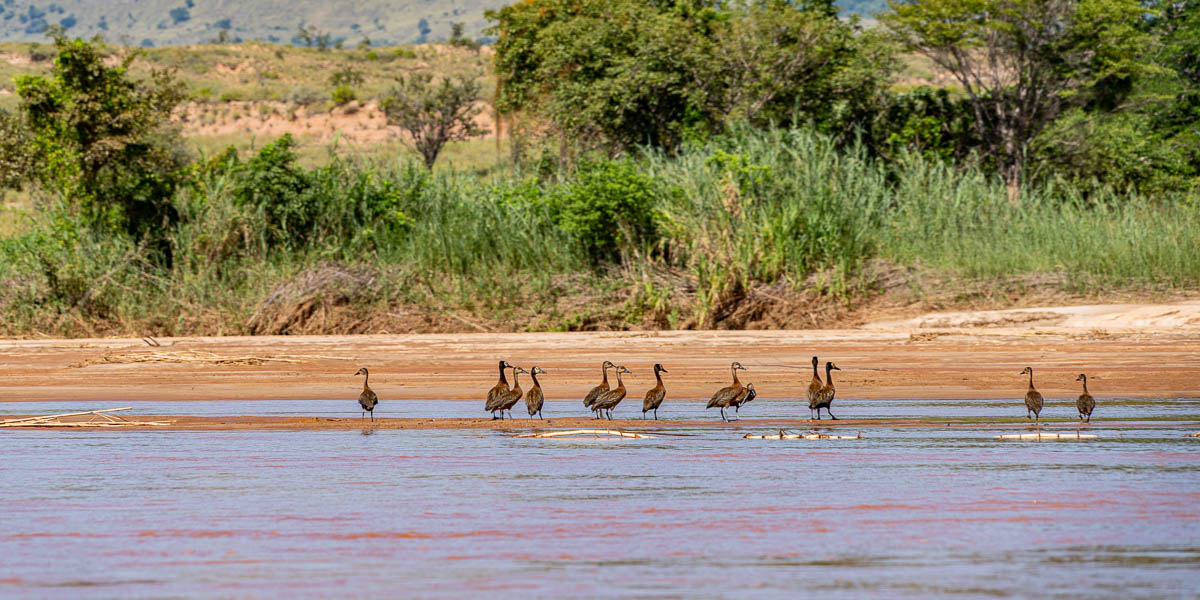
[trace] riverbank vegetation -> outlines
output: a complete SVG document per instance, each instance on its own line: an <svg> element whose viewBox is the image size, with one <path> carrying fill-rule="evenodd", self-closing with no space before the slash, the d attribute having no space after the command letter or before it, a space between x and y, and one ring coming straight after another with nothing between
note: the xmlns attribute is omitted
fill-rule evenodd
<svg viewBox="0 0 1200 600"><path fill-rule="evenodd" d="M1045 282L1072 293L1193 291L1200 283L1200 200L1194 32L1200 25L1195 4L1170 4L1131 13L1123 2L1072 2L1080 28L1102 28L1111 45L1098 63L1027 59L1012 69L1064 69L1040 109L1045 123L1000 135L1014 88L992 79L987 88L906 86L897 79L901 52L982 52L975 41L997 37L935 0L900 6L883 28L866 31L821 3L732 5L539 0L494 12L497 112L509 153L502 165L487 170L431 169L418 157L331 157L317 166L299 159L295 139L286 135L249 152L189 153L179 139L175 109L187 94L168 71L133 78L130 63L112 63L95 43L60 38L52 72L18 80L19 110L2 115L1 181L35 197L37 209L21 227L0 238L0 335L208 334L821 326L847 310L898 290L917 299L946 284L961 296L1003 288L1000 305ZM1038 0L1014 0L1000 17L1033 18ZM1014 49L998 43L986 50L1007 57Z"/></svg>

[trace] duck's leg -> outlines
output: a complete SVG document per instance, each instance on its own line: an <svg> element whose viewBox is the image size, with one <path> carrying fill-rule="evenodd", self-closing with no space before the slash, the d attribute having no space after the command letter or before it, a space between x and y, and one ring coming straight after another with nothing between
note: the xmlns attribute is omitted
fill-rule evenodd
<svg viewBox="0 0 1200 600"><path fill-rule="evenodd" d="M826 409L829 415L832 420L838 420L837 416L832 415L831 408L832 407L826 407Z"/></svg>
<svg viewBox="0 0 1200 600"><path fill-rule="evenodd" d="M655 408L654 411L654 417L656 421L658 420L657 413L657 408Z"/></svg>

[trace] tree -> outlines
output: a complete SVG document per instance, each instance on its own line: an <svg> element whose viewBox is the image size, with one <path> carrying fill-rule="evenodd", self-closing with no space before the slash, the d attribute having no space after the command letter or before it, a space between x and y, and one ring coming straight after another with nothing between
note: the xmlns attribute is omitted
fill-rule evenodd
<svg viewBox="0 0 1200 600"><path fill-rule="evenodd" d="M25 179L36 182L43 189L54 193L98 225L124 231L132 235L159 238L163 230L178 218L171 200L186 161L181 140L169 117L184 95L183 88L170 71L154 70L148 80L134 80L127 75L128 67L140 54L132 52L110 67L100 43L59 37L55 39L57 54L49 76L27 75L16 78L17 92L21 99L21 118L27 130L28 169Z"/></svg>
<svg viewBox="0 0 1200 600"><path fill-rule="evenodd" d="M1141 57L1150 37L1138 27L1146 11L1137 0L914 0L910 2L890 1L893 13L881 15L882 24L906 47L927 57L955 78L972 109L974 126L981 145L1007 184L1009 200L1018 203L1022 176L1032 142L1067 108L1097 100L1118 106L1131 78L1151 67Z"/></svg>
<svg viewBox="0 0 1200 600"><path fill-rule="evenodd" d="M724 77L716 94L719 104L714 110L759 125L771 123L791 123L793 118L832 124L838 107L877 107L882 92L888 85L894 59L890 48L873 33L861 31L855 19L847 23L837 18L835 8L829 2L814 2L798 7L784 0L740 4L716 32L715 56ZM853 116L867 118L867 114Z"/></svg>
<svg viewBox="0 0 1200 600"><path fill-rule="evenodd" d="M465 27L463 23L454 21L451 25L451 34L447 42L449 45L468 49L478 54L481 47L480 43L465 36Z"/></svg>
<svg viewBox="0 0 1200 600"><path fill-rule="evenodd" d="M19 188L28 180L28 175L33 166L32 157L29 151L31 141L29 137L29 128L22 115L0 110L0 189L8 189Z"/></svg>
<svg viewBox="0 0 1200 600"><path fill-rule="evenodd" d="M487 32L496 35L496 70L500 83L497 106L501 113L534 112L571 140L596 140L616 154L641 144L672 150L686 139L715 130L734 120L761 124L798 120L831 123L841 114L870 113L857 107L883 89L890 71L890 48L859 29L856 21L842 22L830 1L745 0L716 2L697 0L647 2L643 0L531 0L486 13L494 24Z"/></svg>
<svg viewBox="0 0 1200 600"><path fill-rule="evenodd" d="M419 72L398 79L397 84L383 100L383 107L389 124L401 127L409 136L404 142L422 156L426 168L431 169L445 145L450 142L464 140L487 133L486 129L477 125L473 119L483 110L476 105L480 97L480 85L475 77L464 75L445 77L435 84L431 73Z"/></svg>

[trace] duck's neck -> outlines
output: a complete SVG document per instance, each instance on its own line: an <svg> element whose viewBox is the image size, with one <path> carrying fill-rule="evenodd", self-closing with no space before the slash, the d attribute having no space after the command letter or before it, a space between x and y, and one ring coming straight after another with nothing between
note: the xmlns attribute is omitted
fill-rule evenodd
<svg viewBox="0 0 1200 600"><path fill-rule="evenodd" d="M622 373L621 371L617 371L617 376L618 384L617 389L623 390L624 389L624 385L622 379Z"/></svg>
<svg viewBox="0 0 1200 600"><path fill-rule="evenodd" d="M1082 379L1083 391L1084 395L1089 393L1087 387L1087 379L1085 375Z"/></svg>
<svg viewBox="0 0 1200 600"><path fill-rule="evenodd" d="M815 359L812 364L813 370L813 377L814 379L819 381L820 377L819 378L818 363Z"/></svg>
<svg viewBox="0 0 1200 600"><path fill-rule="evenodd" d="M610 367L604 366L602 369L603 373L602 384L600 385L603 385L607 387L609 384L607 374L607 369Z"/></svg>
<svg viewBox="0 0 1200 600"><path fill-rule="evenodd" d="M540 384L537 379L536 375L537 373L531 371L531 378L533 382L533 387L536 388L540 388Z"/></svg>
<svg viewBox="0 0 1200 600"><path fill-rule="evenodd" d="M1029 369L1029 389L1034 389L1033 378L1033 373L1032 369Z"/></svg>
<svg viewBox="0 0 1200 600"><path fill-rule="evenodd" d="M733 385L735 387L741 387L741 385L738 377L737 368L731 369L732 373Z"/></svg>
<svg viewBox="0 0 1200 600"><path fill-rule="evenodd" d="M826 383L829 387L833 387L832 376L831 377L832 369L832 365L827 364L826 369Z"/></svg>
<svg viewBox="0 0 1200 600"><path fill-rule="evenodd" d="M365 390L369 389L368 385L369 377L369 373L364 373L364 390Z"/></svg>
<svg viewBox="0 0 1200 600"><path fill-rule="evenodd" d="M508 383L506 379L505 370L504 366L500 366L499 371L499 383L507 387Z"/></svg>
<svg viewBox="0 0 1200 600"><path fill-rule="evenodd" d="M514 368L513 375L514 378L513 383L513 389L520 389L519 378L519 374Z"/></svg>
<svg viewBox="0 0 1200 600"><path fill-rule="evenodd" d="M655 372L656 381L658 386L661 387L663 384L661 377L661 373L660 371L656 369Z"/></svg>

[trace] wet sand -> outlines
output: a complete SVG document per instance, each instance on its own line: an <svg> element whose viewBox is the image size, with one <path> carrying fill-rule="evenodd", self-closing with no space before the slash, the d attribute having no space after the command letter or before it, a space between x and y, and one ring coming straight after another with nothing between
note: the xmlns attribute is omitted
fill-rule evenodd
<svg viewBox="0 0 1200 600"><path fill-rule="evenodd" d="M1018 372L1028 364L1035 368L1035 383L1043 395L1067 398L1078 394L1077 373L1088 373L1090 393L1099 397L1200 397L1200 331L1195 328L1110 330L1027 328L944 328L788 331L487 334L364 336L183 338L156 340L158 348L134 339L0 341L0 402L69 400L87 402L222 400L234 401L356 398L363 379L352 374L362 365L371 368L371 386L385 403L413 399L482 400L495 381L497 360L504 359L528 369L536 364L549 372L539 378L548 399L581 398L600 378L599 362L607 359L629 367L627 403L637 403L653 382L651 364L661 361L671 372L664 377L670 400L698 401L729 382L729 363L737 359L749 368L741 381L754 382L761 398L801 398L811 375L810 360L814 353L841 366L834 376L839 396L863 399L925 398L933 399L1020 398L1027 382ZM163 408L161 414L187 414L183 406ZM522 387L529 389L529 377L521 376Z"/></svg>
<svg viewBox="0 0 1200 600"><path fill-rule="evenodd" d="M1035 425L1022 419L1000 420L974 419L961 420L901 419L848 419L812 421L806 419L746 418L728 423L720 421L715 415L708 419L668 420L615 419L601 421L588 417L529 420L522 418L507 420L448 418L378 418L372 421L355 418L236 416L222 417L204 417L184 415L131 415L122 417L133 423L170 423L162 425L96 429L65 427L73 430L134 431L264 431L429 430L462 430L516 434L567 429L635 431L652 434L660 431L663 435L683 435L672 430L725 430L739 435L747 433L773 433L779 430L798 432L816 429L825 432L837 429L839 435L854 435L857 429L891 429L940 427L979 430L1009 430L1036 431ZM1094 426L1108 430L1173 429L1192 431L1200 429L1200 420L1119 421L1106 420ZM1042 422L1042 432L1087 432L1093 425L1080 425L1068 418ZM87 422L90 417L73 417L64 421L78 423ZM32 417L37 415L15 415L4 419Z"/></svg>

